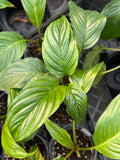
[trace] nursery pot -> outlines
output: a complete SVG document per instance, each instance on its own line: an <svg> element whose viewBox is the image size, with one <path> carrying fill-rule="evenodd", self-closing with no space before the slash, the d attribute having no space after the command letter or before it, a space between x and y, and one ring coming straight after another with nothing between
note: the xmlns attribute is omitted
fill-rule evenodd
<svg viewBox="0 0 120 160"><path fill-rule="evenodd" d="M28 149L28 147L33 146L31 145L36 145L37 144L39 149L41 152L45 160L49 160L48 145L47 141L43 140L45 139L43 138L39 135L36 135L33 139L29 141L24 143L25 148ZM18 160L18 159L10 157L6 155L5 154L4 152L4 157L3 155L2 160Z"/></svg>
<svg viewBox="0 0 120 160"><path fill-rule="evenodd" d="M112 98L113 98L119 94L120 92L120 69L118 69L109 73L104 76L104 80L112 96ZM106 63L107 69L107 70L111 69L120 65L120 52L116 52L114 53L108 58L108 62Z"/></svg>
<svg viewBox="0 0 120 160"><path fill-rule="evenodd" d="M76 133L77 143L81 148L90 147L94 145L93 142L92 135L87 129L82 127L83 126L76 126ZM54 158L61 157L65 157L70 151L70 150L62 146L56 141L52 139L51 139L49 147L50 160L52 160ZM73 152L71 156L68 158L66 159L71 160L87 160L85 159L90 160L96 160L97 156L97 151L95 150L90 150L88 151L80 151L80 153L81 157L79 158L77 157L75 152ZM73 139L72 134L73 134L72 131L72 126L71 124L64 126L64 129L66 129Z"/></svg>
<svg viewBox="0 0 120 160"><path fill-rule="evenodd" d="M37 32L37 28L34 26L32 24L28 18L27 15L24 10L20 1L21 0L17 0L17 2L13 1L13 3L12 0L10 1L17 7L15 8L7 8L0 10L0 21L2 29L2 30L7 31L14 31L22 35L26 38L27 38L31 37L33 33ZM47 8L47 5L46 8L44 16L43 23L49 18L50 18L50 16L49 12Z"/></svg>
<svg viewBox="0 0 120 160"><path fill-rule="evenodd" d="M57 14L59 14L66 8L68 4L67 0L47 0L47 5L51 16L53 16Z"/></svg>

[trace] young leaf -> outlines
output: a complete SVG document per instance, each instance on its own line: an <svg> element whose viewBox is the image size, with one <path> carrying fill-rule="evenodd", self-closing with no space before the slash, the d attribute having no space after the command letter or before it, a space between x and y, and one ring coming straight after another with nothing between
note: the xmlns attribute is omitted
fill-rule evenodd
<svg viewBox="0 0 120 160"><path fill-rule="evenodd" d="M26 0L28 1L24 0L21 0L23 6L27 14L27 15L29 18L32 24L36 26L38 29L43 19L44 15L45 8L46 4L46 0Z"/></svg>
<svg viewBox="0 0 120 160"><path fill-rule="evenodd" d="M111 0L104 8L102 12L102 14L106 16L107 18L107 22L102 32L101 37L101 38L105 40L109 40L115 38L120 37L120 26L119 28L120 24L120 1L118 0Z"/></svg>
<svg viewBox="0 0 120 160"><path fill-rule="evenodd" d="M74 31L75 37L77 41L79 49L87 49L91 47L99 40L101 32L102 31L104 27L106 22L106 18L105 16L101 14L96 11L90 11L86 10L86 11L76 5L74 2L70 1L69 0L70 17Z"/></svg>
<svg viewBox="0 0 120 160"><path fill-rule="evenodd" d="M14 7L14 5L8 1L6 0L0 0L0 9L2 9L8 7Z"/></svg>
<svg viewBox="0 0 120 160"><path fill-rule="evenodd" d="M84 70L89 69L93 66L99 63L100 61L100 50L101 52L104 48L105 47L101 44L93 48L93 50L88 53L83 64L83 68Z"/></svg>
<svg viewBox="0 0 120 160"><path fill-rule="evenodd" d="M86 94L88 92L93 84L94 81L96 77L100 71L104 64L103 62L100 63L94 66L85 72L85 73L82 78L82 89Z"/></svg>
<svg viewBox="0 0 120 160"><path fill-rule="evenodd" d="M119 151L120 145L120 93L118 96L114 98L107 108L98 121L96 125L95 130L93 137L95 145L95 149L96 149L101 153L108 157L109 157L113 159L120 159L120 149Z"/></svg>
<svg viewBox="0 0 120 160"><path fill-rule="evenodd" d="M11 134L7 125L7 119L3 127L2 132L1 141L2 139L2 146L6 154L12 157L17 158L25 158L33 155L35 151L30 153L28 153L16 143Z"/></svg>
<svg viewBox="0 0 120 160"><path fill-rule="evenodd" d="M103 63L103 64L100 70L95 79L93 83L93 85L97 85L102 78L105 74L106 73L102 74L102 72L105 72L106 68L106 66L104 62Z"/></svg>
<svg viewBox="0 0 120 160"><path fill-rule="evenodd" d="M73 145L71 138L67 131L64 129L63 129L56 124L51 121L48 119L47 119L45 123L45 125L50 134L54 140L55 140L62 145L70 149L72 149Z"/></svg>
<svg viewBox="0 0 120 160"><path fill-rule="evenodd" d="M77 70L73 75L69 77L70 81L72 84L76 84L80 87L83 92L87 93L93 84L93 81L94 83L96 77L103 67L104 63L102 62L98 64L87 70ZM97 80L98 82L98 79Z"/></svg>
<svg viewBox="0 0 120 160"><path fill-rule="evenodd" d="M21 91L8 108L8 116L7 114L8 121L8 125L11 132L11 133L16 141L23 141L37 131L39 127L43 125L47 118L51 116L58 108L62 102L64 100L65 96L66 87L61 85L60 87L58 80L56 78L45 75L44 76L40 76L39 78L28 83Z"/></svg>
<svg viewBox="0 0 120 160"><path fill-rule="evenodd" d="M30 148L30 152L32 152L36 150L36 152L31 156L26 159L29 160L44 160L44 158L40 152L37 146L31 146Z"/></svg>
<svg viewBox="0 0 120 160"><path fill-rule="evenodd" d="M42 72L45 73L47 71L45 66L43 62L39 59L30 57L29 58L21 59L15 62L8 65L3 71L0 75L2 78L0 80L0 89L5 90L7 90L11 88L22 88L37 74Z"/></svg>
<svg viewBox="0 0 120 160"><path fill-rule="evenodd" d="M0 35L0 72L9 64L14 61L22 57L22 55L23 55L26 48L26 43L23 37L20 35L18 33L5 31L6 32L1 32Z"/></svg>
<svg viewBox="0 0 120 160"><path fill-rule="evenodd" d="M87 110L87 97L85 93L76 85L71 85L71 83L68 87L68 89L65 99L65 103L67 108L65 109L67 109L67 113L75 120L76 124L80 124L81 122L85 120L85 118Z"/></svg>
<svg viewBox="0 0 120 160"><path fill-rule="evenodd" d="M69 80L72 84L76 84L77 85L81 88L82 84L82 78L85 73L85 71L84 70L76 69L74 73L70 76L69 75Z"/></svg>
<svg viewBox="0 0 120 160"><path fill-rule="evenodd" d="M50 24L47 29L45 33L45 35L42 47L43 54L43 58L46 65L49 71L54 75L58 77L62 77L65 75L71 75L75 70L78 62L78 58L79 54L78 53L78 49L76 45L76 41L75 41L73 36L73 32L69 23L65 16L62 16L62 17L55 21Z"/></svg>

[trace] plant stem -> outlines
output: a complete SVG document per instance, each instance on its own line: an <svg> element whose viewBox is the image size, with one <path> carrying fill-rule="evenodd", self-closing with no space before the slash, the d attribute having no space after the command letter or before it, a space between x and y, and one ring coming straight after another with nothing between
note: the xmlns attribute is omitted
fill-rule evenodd
<svg viewBox="0 0 120 160"><path fill-rule="evenodd" d="M73 119L73 139L74 147L77 143L76 137L75 126L75 121Z"/></svg>
<svg viewBox="0 0 120 160"><path fill-rule="evenodd" d="M103 48L103 50L107 50L116 51L120 51L120 49L112 48Z"/></svg>
<svg viewBox="0 0 120 160"><path fill-rule="evenodd" d="M66 159L72 154L74 150L71 150L65 158Z"/></svg>
<svg viewBox="0 0 120 160"><path fill-rule="evenodd" d="M116 67L111 69L104 72L99 73L98 75L101 75L111 72L120 68L120 65Z"/></svg>
<svg viewBox="0 0 120 160"><path fill-rule="evenodd" d="M25 39L26 42L31 42L37 44L40 48L40 46L39 42L33 40Z"/></svg>
<svg viewBox="0 0 120 160"><path fill-rule="evenodd" d="M0 115L0 119L6 118L6 115L2 115L1 117Z"/></svg>
<svg viewBox="0 0 120 160"><path fill-rule="evenodd" d="M39 39L39 44L41 48L42 46L42 39L40 29L39 25L37 28L38 29Z"/></svg>
<svg viewBox="0 0 120 160"><path fill-rule="evenodd" d="M90 150L95 149L95 146L91 147L85 148L80 148L78 147L79 152L80 151L85 150Z"/></svg>

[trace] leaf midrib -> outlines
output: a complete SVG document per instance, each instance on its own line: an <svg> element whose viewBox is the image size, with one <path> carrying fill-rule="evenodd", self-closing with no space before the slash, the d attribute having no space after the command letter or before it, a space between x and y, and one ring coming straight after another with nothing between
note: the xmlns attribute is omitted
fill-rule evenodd
<svg viewBox="0 0 120 160"><path fill-rule="evenodd" d="M0 54L1 54L10 48L14 46L19 43L26 41L26 40L23 39L23 40L18 41L9 46L1 51ZM10 53L10 52L9 51L9 53Z"/></svg>
<svg viewBox="0 0 120 160"><path fill-rule="evenodd" d="M38 29L39 27L38 18L37 13L37 9L35 4L35 0L33 0L34 6L35 17L37 26Z"/></svg>
<svg viewBox="0 0 120 160"><path fill-rule="evenodd" d="M119 133L114 136L111 138L107 140L103 143L97 146L95 146L95 149L100 147L106 144L106 143L110 143L109 142L113 140L111 139L114 139L119 136L120 136L120 130Z"/></svg>

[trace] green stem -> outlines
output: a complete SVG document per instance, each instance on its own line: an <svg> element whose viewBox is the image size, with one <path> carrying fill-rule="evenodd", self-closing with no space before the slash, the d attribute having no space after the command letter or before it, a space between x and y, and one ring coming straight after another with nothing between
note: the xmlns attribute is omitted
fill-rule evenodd
<svg viewBox="0 0 120 160"><path fill-rule="evenodd" d="M112 48L103 48L103 50L107 50L116 51L120 51L120 49Z"/></svg>
<svg viewBox="0 0 120 160"><path fill-rule="evenodd" d="M2 119L6 118L6 115L2 115L1 117L0 115L0 119Z"/></svg>
<svg viewBox="0 0 120 160"><path fill-rule="evenodd" d="M78 147L79 152L80 151L85 150L90 150L95 149L95 146L91 146L93 147L84 148L80 148Z"/></svg>
<svg viewBox="0 0 120 160"><path fill-rule="evenodd" d="M65 158L66 160L69 156L70 158L70 156L73 152L75 150L71 150Z"/></svg>
<svg viewBox="0 0 120 160"><path fill-rule="evenodd" d="M39 25L37 28L38 29L39 39L39 44L41 48L42 46L42 39L40 29Z"/></svg>
<svg viewBox="0 0 120 160"><path fill-rule="evenodd" d="M25 39L26 42L31 42L37 44L40 48L40 46L39 42L33 40Z"/></svg>
<svg viewBox="0 0 120 160"><path fill-rule="evenodd" d="M103 75L107 73L111 72L120 68L120 65L116 67L111 69L104 72L99 73L98 75Z"/></svg>
<svg viewBox="0 0 120 160"><path fill-rule="evenodd" d="M75 121L73 119L73 137L74 147L77 143L76 137L75 126Z"/></svg>

